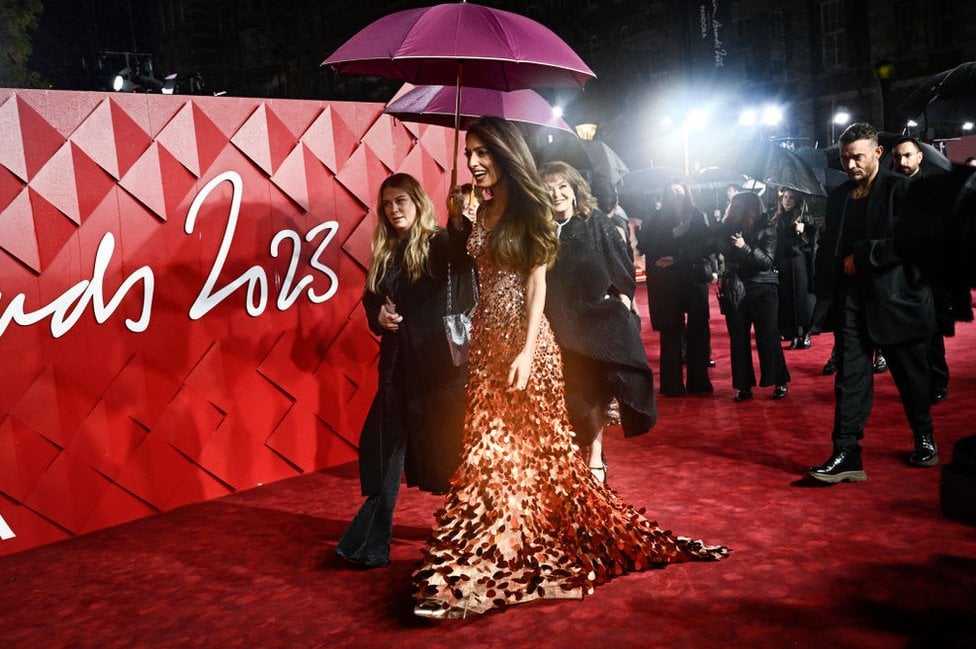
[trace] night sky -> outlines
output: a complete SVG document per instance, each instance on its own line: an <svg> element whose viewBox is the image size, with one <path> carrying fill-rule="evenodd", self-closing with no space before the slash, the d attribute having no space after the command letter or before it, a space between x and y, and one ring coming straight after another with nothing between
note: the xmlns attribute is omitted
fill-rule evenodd
<svg viewBox="0 0 976 649"><path fill-rule="evenodd" d="M31 67L44 76L56 89L99 89L115 70L99 69L97 50L134 51L153 51L148 15L154 3L144 0L44 0L44 13L32 40L33 44ZM105 68L114 67L112 61L104 61Z"/></svg>

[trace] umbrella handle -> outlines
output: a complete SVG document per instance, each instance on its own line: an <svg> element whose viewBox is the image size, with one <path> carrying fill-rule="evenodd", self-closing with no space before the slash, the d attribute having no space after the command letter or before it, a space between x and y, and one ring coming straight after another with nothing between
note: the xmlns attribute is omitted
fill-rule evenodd
<svg viewBox="0 0 976 649"><path fill-rule="evenodd" d="M460 59L457 64L455 103L454 142L452 164L451 189L457 186L458 168L459 133L460 121L462 79L463 65Z"/></svg>

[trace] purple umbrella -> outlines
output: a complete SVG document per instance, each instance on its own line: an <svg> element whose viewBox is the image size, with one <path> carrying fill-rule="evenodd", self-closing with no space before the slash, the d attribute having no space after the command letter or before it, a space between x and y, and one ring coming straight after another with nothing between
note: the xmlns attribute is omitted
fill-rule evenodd
<svg viewBox="0 0 976 649"><path fill-rule="evenodd" d="M400 11L381 18L362 29L323 62L337 71L398 79L418 85L455 84L459 79L459 70L463 67L464 86L490 88L509 91L540 86L563 86L582 87L594 74L573 50L547 27L522 15L464 2Z"/></svg>
<svg viewBox="0 0 976 649"><path fill-rule="evenodd" d="M475 119L482 116L496 116L531 126L557 128L574 134L573 129L562 119L554 115L552 106L537 92L527 89L508 92L481 88L469 88L464 90L460 108L460 127L465 128ZM417 86L393 99L383 111L404 121L416 122L453 127L456 119L457 91L454 86Z"/></svg>
<svg viewBox="0 0 976 649"><path fill-rule="evenodd" d="M508 91L543 86L561 86L582 87L594 74L571 48L549 29L533 20L517 14L464 2L400 11L381 18L362 29L323 62L337 71L393 78L420 85L456 85L454 160L457 160L458 132L460 127L462 86L488 88ZM452 174L452 185L456 184L457 171L456 162Z"/></svg>

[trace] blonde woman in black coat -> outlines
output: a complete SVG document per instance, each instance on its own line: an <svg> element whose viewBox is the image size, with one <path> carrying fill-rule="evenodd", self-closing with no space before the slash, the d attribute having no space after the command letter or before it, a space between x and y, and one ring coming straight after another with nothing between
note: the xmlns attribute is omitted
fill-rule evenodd
<svg viewBox="0 0 976 649"><path fill-rule="evenodd" d="M450 477L460 461L463 427L464 387L468 366L454 367L443 324L448 290L447 269L452 250L446 230L437 227L432 202L415 177L398 172L385 180L378 191L377 221L372 238L372 249L363 302L369 327L380 339L378 388L359 438L360 487L367 499L337 545L339 556L368 568L388 564L392 532L392 517L404 469L408 485L436 493L447 492ZM456 254L454 273L463 278L469 277L470 262Z"/></svg>

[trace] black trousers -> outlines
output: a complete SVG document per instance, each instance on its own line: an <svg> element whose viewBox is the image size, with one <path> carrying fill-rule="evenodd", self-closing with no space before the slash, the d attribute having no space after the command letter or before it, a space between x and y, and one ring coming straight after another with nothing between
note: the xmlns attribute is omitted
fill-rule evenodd
<svg viewBox="0 0 976 649"><path fill-rule="evenodd" d="M865 314L862 309L846 304L841 310L835 332L835 343L837 370L835 377L835 402L834 425L832 436L835 451L850 449L859 451L863 433L869 417L873 400L873 355L876 346L868 334ZM914 342L881 346L911 429L916 437L933 431L929 387L928 338Z"/></svg>
<svg viewBox="0 0 976 649"><path fill-rule="evenodd" d="M712 391L712 386L708 376L708 316L706 311L693 311L688 313L686 323L684 314L680 314L677 321L660 329L660 373L661 393L668 396L679 396L686 393L682 370L682 338L684 334L686 342L687 390L691 392L703 393Z"/></svg>
<svg viewBox="0 0 976 649"><path fill-rule="evenodd" d="M949 381L949 369L946 360L944 338L943 333L937 332L931 339L927 349L927 354L931 374L930 381L930 395L933 396L937 392L941 390L947 389Z"/></svg>
<svg viewBox="0 0 976 649"><path fill-rule="evenodd" d="M405 459L405 446L402 442L394 450L389 460L383 480L382 490L380 494L369 496L355 516L338 543L336 550L339 556L367 567L376 567L386 565L389 561L393 524L393 514L401 482Z"/></svg>
<svg viewBox="0 0 976 649"><path fill-rule="evenodd" d="M733 388L737 390L749 390L757 384L752 360L751 329L755 327L755 336L760 368L759 386L783 385L789 382L790 378L780 340L778 321L778 285L771 283L746 284L745 296L737 309L725 316L730 338L730 354Z"/></svg>

